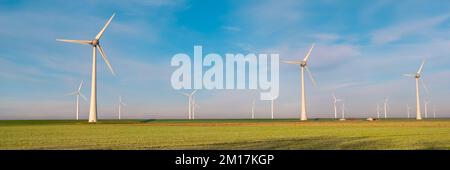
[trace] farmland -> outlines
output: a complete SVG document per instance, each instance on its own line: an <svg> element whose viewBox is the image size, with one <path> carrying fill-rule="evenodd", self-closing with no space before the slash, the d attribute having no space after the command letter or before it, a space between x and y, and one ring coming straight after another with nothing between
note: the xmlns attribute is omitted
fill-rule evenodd
<svg viewBox="0 0 450 170"><path fill-rule="evenodd" d="M410 119L393 119L373 121L358 120L338 121L328 119L310 120L303 122L293 119L272 120L262 119L260 120L120 120L102 120L95 124L88 124L86 120L75 121L69 120L0 120L0 149L109 149L117 150L124 149L205 149L230 150L241 149L245 150L260 149L276 150L281 149L301 149L362 150L373 149L378 150L393 149L397 150L422 149L450 149L450 119L438 119L417 121Z"/></svg>

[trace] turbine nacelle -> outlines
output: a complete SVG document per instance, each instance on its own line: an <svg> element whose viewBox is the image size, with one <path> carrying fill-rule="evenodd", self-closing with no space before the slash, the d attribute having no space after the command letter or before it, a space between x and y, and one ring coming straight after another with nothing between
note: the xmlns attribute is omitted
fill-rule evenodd
<svg viewBox="0 0 450 170"><path fill-rule="evenodd" d="M300 64L301 67L306 67L307 66L307 62L305 61L301 61Z"/></svg>
<svg viewBox="0 0 450 170"><path fill-rule="evenodd" d="M99 39L95 39L93 40L92 40L90 44L94 46L100 45L99 44Z"/></svg>

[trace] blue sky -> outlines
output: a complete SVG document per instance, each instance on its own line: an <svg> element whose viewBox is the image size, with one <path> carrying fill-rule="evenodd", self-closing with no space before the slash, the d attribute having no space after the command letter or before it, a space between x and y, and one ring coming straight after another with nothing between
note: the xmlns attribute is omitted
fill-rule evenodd
<svg viewBox="0 0 450 170"><path fill-rule="evenodd" d="M313 87L307 79L309 117L329 117L333 115L331 93L345 99L348 117L374 116L377 102L389 95L391 116L406 116L406 103L414 107L414 79L403 78L400 74L415 72L423 59L427 59L422 77L429 88L429 94L422 93L423 98L429 98L435 106L438 116L450 117L450 108L448 104L450 91L450 1L444 0L427 1L423 0L388 1L350 0L345 1L329 0L304 1L298 0L270 1L266 0L220 1L155 0L151 1L128 0L99 1L83 0L78 1L42 0L36 1L0 0L0 119L74 119L74 97L63 95L74 90L81 80L90 86L91 56L90 48L81 45L56 42L55 38L80 39L92 39L114 11L116 16L102 39L102 45L118 76L112 76L103 61L98 60L98 86L99 118L117 118L118 95L122 95L127 104L123 118L185 118L187 114L187 99L170 86L170 75L176 69L170 66L171 57L178 53L192 54L194 45L203 45L203 53L279 53L281 59L297 59L303 57L311 43L317 43L309 64L318 82L318 87ZM249 118L252 100L258 98L259 92L254 90L204 90L197 93L198 110L196 114L200 118ZM280 64L280 95L275 103L276 117L299 117L299 71L297 67ZM270 118L270 101L257 101L256 118ZM81 119L88 116L88 102L81 101ZM87 97L90 92L89 86L84 86L82 91Z"/></svg>

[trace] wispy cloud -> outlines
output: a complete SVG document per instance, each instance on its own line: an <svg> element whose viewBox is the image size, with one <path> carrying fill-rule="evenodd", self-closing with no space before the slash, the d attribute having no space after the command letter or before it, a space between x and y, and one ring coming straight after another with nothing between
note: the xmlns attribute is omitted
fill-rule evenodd
<svg viewBox="0 0 450 170"><path fill-rule="evenodd" d="M447 15L442 15L433 17L417 19L412 20L393 25L374 31L371 36L371 41L376 44L381 44L393 42L397 41L408 36L415 36L426 35L430 33L430 31L434 31L436 26L438 26L448 20L450 16L450 14L445 14Z"/></svg>

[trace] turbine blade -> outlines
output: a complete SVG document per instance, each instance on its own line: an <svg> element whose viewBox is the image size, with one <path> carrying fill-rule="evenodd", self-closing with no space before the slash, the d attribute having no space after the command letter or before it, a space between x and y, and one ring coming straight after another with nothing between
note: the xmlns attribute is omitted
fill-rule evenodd
<svg viewBox="0 0 450 170"><path fill-rule="evenodd" d="M56 39L56 41L65 42L71 43L84 44L89 44L93 41L87 40L75 40L61 39Z"/></svg>
<svg viewBox="0 0 450 170"><path fill-rule="evenodd" d="M332 95L335 102L337 101L337 99L334 93Z"/></svg>
<svg viewBox="0 0 450 170"><path fill-rule="evenodd" d="M108 26L109 26L110 22L111 22L115 15L115 14L114 12L107 22L100 32L96 35L95 39L97 40L100 39L103 34Z"/></svg>
<svg viewBox="0 0 450 170"><path fill-rule="evenodd" d="M81 93L79 93L80 96L86 101L87 101L87 98Z"/></svg>
<svg viewBox="0 0 450 170"><path fill-rule="evenodd" d="M78 88L78 91L79 93L81 89L83 84L83 79L80 83L80 84Z"/></svg>
<svg viewBox="0 0 450 170"><path fill-rule="evenodd" d="M115 75L115 73L112 67L105 54L100 44L98 44L97 47L99 49L100 53L108 67L112 74Z"/></svg>
<svg viewBox="0 0 450 170"><path fill-rule="evenodd" d="M190 95L190 94L182 92L179 92L179 93L189 97Z"/></svg>
<svg viewBox="0 0 450 170"><path fill-rule="evenodd" d="M300 64L303 62L301 61L282 61L283 63L292 64Z"/></svg>
<svg viewBox="0 0 450 170"><path fill-rule="evenodd" d="M194 95L197 91L197 89L192 92L191 91L191 95Z"/></svg>
<svg viewBox="0 0 450 170"><path fill-rule="evenodd" d="M308 59L315 45L315 43L313 43L307 54L304 58L304 59L302 60L306 62Z"/></svg>
<svg viewBox="0 0 450 170"><path fill-rule="evenodd" d="M423 60L418 71L417 70L417 74L420 74L423 68L425 61L426 60Z"/></svg>
<svg viewBox="0 0 450 170"><path fill-rule="evenodd" d="M410 77L415 77L415 75L413 74L402 74L403 76Z"/></svg>
<svg viewBox="0 0 450 170"><path fill-rule="evenodd" d="M78 94L77 93L77 91L73 92L65 94L65 96L74 95Z"/></svg>
<svg viewBox="0 0 450 170"><path fill-rule="evenodd" d="M424 89L427 96L429 96L429 91L427 86L424 82L422 78L420 78L420 82L422 85Z"/></svg>
<svg viewBox="0 0 450 170"><path fill-rule="evenodd" d="M311 80L314 86L317 86L317 84L312 73L310 71L308 67L305 67L306 70L309 76L309 77Z"/></svg>

